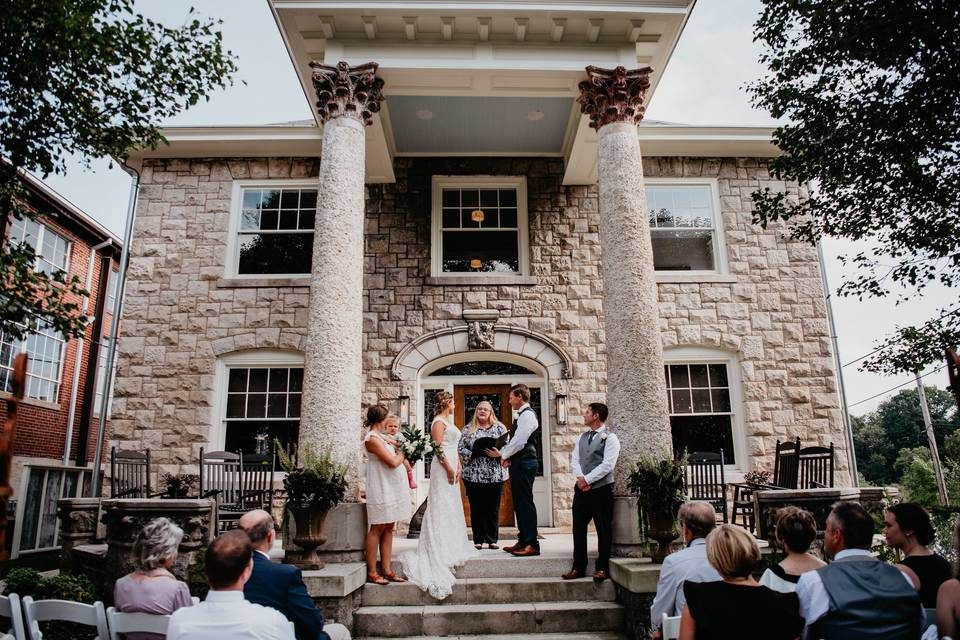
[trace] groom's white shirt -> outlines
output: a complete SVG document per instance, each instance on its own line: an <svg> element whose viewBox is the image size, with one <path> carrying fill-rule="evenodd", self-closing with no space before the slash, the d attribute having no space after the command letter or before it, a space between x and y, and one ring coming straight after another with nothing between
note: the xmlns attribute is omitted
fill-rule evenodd
<svg viewBox="0 0 960 640"><path fill-rule="evenodd" d="M530 436L538 427L538 421L534 411L524 411L524 409L530 407L529 403L525 403L516 411L520 414L517 420L517 428L514 434L506 445L501 450L501 455L502 459L508 459L513 455L520 451L526 444Z"/></svg>

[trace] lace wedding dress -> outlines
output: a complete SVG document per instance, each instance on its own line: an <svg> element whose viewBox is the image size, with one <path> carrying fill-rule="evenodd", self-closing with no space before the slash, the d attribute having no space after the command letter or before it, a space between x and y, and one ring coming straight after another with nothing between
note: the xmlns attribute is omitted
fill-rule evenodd
<svg viewBox="0 0 960 640"><path fill-rule="evenodd" d="M432 462L428 504L424 515L417 549L403 555L400 559L405 574L409 581L428 593L434 598L443 599L451 595L455 580L454 569L478 554L468 539L459 483L450 484L447 472L435 456ZM445 422L443 438L443 450L447 460L456 466L458 458L458 444L462 433L453 425Z"/></svg>

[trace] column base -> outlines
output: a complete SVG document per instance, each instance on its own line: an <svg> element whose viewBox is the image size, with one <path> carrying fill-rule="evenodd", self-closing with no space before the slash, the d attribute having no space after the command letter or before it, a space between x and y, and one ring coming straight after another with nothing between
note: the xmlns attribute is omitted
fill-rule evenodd
<svg viewBox="0 0 960 640"><path fill-rule="evenodd" d="M647 544L642 535L639 522L638 499L633 496L616 496L614 500L613 515L613 532L612 555L616 557L632 557L637 558L646 556Z"/></svg>
<svg viewBox="0 0 960 640"><path fill-rule="evenodd" d="M324 563L355 562L364 560L364 542L367 531L366 508L364 503L341 503L330 510L325 520L323 531L327 538L327 542L316 549L317 554ZM283 538L283 545L286 563L293 563L300 558L300 549L292 541L296 534L293 518L288 516Z"/></svg>

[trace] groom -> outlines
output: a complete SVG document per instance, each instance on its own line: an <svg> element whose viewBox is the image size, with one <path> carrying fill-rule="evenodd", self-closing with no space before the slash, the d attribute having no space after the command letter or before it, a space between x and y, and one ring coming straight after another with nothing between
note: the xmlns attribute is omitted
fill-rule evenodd
<svg viewBox="0 0 960 640"><path fill-rule="evenodd" d="M510 430L510 439L500 452L494 449L488 450L494 457L499 453L504 467L510 467L510 481L517 524L519 531L517 544L503 548L507 552L520 557L541 555L537 533L537 513L533 498L533 485L538 467L537 454L533 442L532 437L539 427L538 419L529 404L530 398L530 390L526 385L518 384L512 387L509 396L509 403L516 415Z"/></svg>

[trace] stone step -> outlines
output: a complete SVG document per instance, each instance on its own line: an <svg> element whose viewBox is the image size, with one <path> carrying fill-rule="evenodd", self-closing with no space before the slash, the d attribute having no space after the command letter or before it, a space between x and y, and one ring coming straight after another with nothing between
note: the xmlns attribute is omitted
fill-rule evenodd
<svg viewBox="0 0 960 640"><path fill-rule="evenodd" d="M483 549L476 558L469 560L466 564L455 571L457 579L527 577L558 577L571 569L572 557L567 553L546 552L539 556L516 557L501 550ZM402 576L402 569L398 561L393 561L392 566L395 573ZM596 556L589 556L587 568L592 572Z"/></svg>
<svg viewBox="0 0 960 640"><path fill-rule="evenodd" d="M613 602L574 601L569 602L514 603L508 604L462 604L415 606L363 606L354 613L354 634L361 637L374 637L440 636L482 634L509 634L575 633L621 631L624 627L624 611L622 606Z"/></svg>
<svg viewBox="0 0 960 640"><path fill-rule="evenodd" d="M627 640L627 635L613 632L591 632L589 633L549 633L515 634L467 635L443 636L411 636L394 638L394 640ZM354 640L373 640L376 636L356 637Z"/></svg>
<svg viewBox="0 0 960 640"><path fill-rule="evenodd" d="M373 606L448 605L461 604L503 604L519 602L582 601L614 601L616 588L610 580L595 584L591 578L566 580L553 576L549 577L497 578L482 578L460 579L455 583L452 595L443 601L437 601L414 585L406 582L384 586L366 583L362 593L362 606Z"/></svg>

